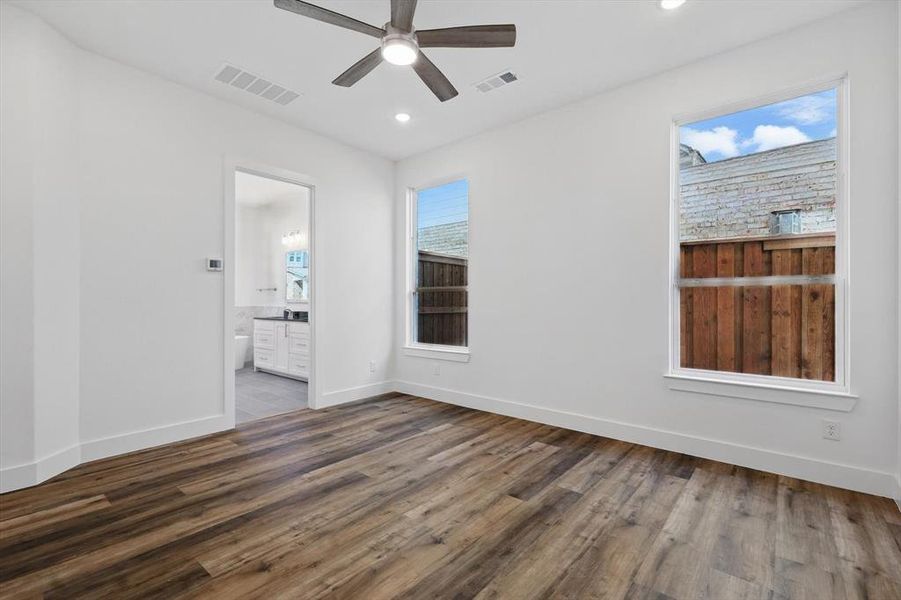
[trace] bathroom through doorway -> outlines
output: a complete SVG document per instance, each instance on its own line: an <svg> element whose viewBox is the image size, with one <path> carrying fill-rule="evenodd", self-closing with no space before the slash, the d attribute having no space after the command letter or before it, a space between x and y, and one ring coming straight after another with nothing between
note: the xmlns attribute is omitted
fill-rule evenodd
<svg viewBox="0 0 901 600"><path fill-rule="evenodd" d="M232 240L233 256L230 265L232 296L230 311L234 361L231 382L235 421L237 425L308 407L313 370L312 301L313 278L311 241L313 188L309 185L277 175L238 167L234 169L234 194Z"/></svg>

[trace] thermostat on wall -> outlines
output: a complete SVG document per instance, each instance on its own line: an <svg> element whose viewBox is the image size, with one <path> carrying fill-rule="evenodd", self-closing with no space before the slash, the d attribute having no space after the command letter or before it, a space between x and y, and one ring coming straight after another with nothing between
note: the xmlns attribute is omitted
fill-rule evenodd
<svg viewBox="0 0 901 600"><path fill-rule="evenodd" d="M223 263L222 259L216 258L207 258L207 271L223 271Z"/></svg>

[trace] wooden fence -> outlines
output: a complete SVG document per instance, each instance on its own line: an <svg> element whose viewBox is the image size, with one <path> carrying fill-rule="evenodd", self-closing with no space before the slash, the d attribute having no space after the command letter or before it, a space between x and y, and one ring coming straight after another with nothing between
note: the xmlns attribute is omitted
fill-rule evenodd
<svg viewBox="0 0 901 600"><path fill-rule="evenodd" d="M417 320L417 341L423 343L462 346L467 346L468 324L467 259L433 252L419 251L418 255Z"/></svg>
<svg viewBox="0 0 901 600"><path fill-rule="evenodd" d="M815 284L742 287L704 287L682 288L680 292L680 360L682 367L833 381L835 377L835 321L834 284ZM731 277L778 275L826 275L835 273L835 235L820 235L738 241L696 242L681 244L681 276L687 278Z"/></svg>

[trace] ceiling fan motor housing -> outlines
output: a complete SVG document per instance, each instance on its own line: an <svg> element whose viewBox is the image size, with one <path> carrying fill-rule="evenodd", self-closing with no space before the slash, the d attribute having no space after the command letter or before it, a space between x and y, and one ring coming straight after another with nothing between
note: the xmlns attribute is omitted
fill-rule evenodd
<svg viewBox="0 0 901 600"><path fill-rule="evenodd" d="M411 64L415 61L419 54L418 43L415 33L402 30L393 26L389 23L385 24L386 35L381 38L382 57L390 63L398 65L407 65Z"/></svg>

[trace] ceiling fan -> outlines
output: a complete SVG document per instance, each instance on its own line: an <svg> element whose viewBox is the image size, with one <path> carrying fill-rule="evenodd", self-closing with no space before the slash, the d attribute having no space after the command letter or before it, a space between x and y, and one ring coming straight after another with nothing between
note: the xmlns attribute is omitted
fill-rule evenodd
<svg viewBox="0 0 901 600"><path fill-rule="evenodd" d="M421 48L436 47L463 48L513 47L515 43L517 29L511 24L464 26L416 31L412 23L417 0L391 0L391 20L380 28L330 10L299 0L273 0L276 7L304 16L369 35L380 39L381 45L337 77L332 83L344 87L352 86L370 72L384 60L397 65L410 65L430 90L443 102L457 96L458 92L441 71L422 53Z"/></svg>

